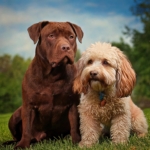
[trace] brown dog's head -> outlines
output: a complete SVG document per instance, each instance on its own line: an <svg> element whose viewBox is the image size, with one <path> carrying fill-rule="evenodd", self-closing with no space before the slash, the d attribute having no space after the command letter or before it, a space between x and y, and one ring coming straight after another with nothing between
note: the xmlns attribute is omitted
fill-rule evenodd
<svg viewBox="0 0 150 150"><path fill-rule="evenodd" d="M41 22L34 24L28 28L28 30L30 37L34 42L34 44L38 42L36 50L36 54L46 61L54 68L62 63L64 64L68 64L68 63L72 64L74 61L75 54L77 49L76 38L77 37L80 42L82 41L83 33L82 29L78 26L72 23L68 22L52 22L44 21L42 22Z"/></svg>
<svg viewBox="0 0 150 150"><path fill-rule="evenodd" d="M114 95L118 97L124 97L130 95L133 89L136 79L135 73L130 63L124 54L116 47L111 46L111 44L107 43L101 43L99 42L95 44L90 45L92 46L84 52L81 57L77 63L78 73L76 78L74 82L74 91L78 91L77 92L86 94L89 88L95 91L100 92L105 92L103 93L115 96Z"/></svg>

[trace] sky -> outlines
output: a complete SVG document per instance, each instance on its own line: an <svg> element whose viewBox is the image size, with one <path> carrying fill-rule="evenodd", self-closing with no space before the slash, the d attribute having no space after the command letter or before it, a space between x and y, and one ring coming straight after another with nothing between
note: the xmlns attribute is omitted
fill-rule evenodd
<svg viewBox="0 0 150 150"><path fill-rule="evenodd" d="M81 27L84 33L84 37L83 38L82 43L77 42L79 51L85 51L91 44L98 41L105 42L111 42L113 41L118 42L120 39L120 37L124 37L125 42L131 44L130 38L123 35L123 31L125 31L125 25L135 29L141 30L142 26L135 16L133 16L130 10L131 6L135 5L134 0L73 0L14 0L0 0L0 55L7 54L15 55L17 54L22 56L26 58L33 58L35 53L35 49L36 45L34 45L33 41L29 37L27 30L28 27L35 23L42 21L51 21L64 22L68 21L76 24Z"/></svg>

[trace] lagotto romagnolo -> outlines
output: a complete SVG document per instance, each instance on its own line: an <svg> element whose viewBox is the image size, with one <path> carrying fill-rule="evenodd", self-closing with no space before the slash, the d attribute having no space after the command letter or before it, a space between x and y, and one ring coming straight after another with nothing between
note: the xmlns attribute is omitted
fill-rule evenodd
<svg viewBox="0 0 150 150"><path fill-rule="evenodd" d="M131 131L137 134L138 137L144 137L148 131L148 125L144 114L141 109L134 104L130 96L135 84L136 80L136 76L134 71L129 61L122 51L108 43L102 43L98 42L91 45L82 55L77 64L78 70L78 74L74 82L74 90L81 94L80 103L78 109L80 116L80 123L81 141L79 144L80 147L90 147L94 144L98 142L99 138L105 131L109 132L113 143L127 143Z"/></svg>

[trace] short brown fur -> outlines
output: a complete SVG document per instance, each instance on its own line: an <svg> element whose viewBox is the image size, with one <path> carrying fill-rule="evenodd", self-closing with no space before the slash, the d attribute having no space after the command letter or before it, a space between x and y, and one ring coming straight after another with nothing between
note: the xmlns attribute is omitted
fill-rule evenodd
<svg viewBox="0 0 150 150"><path fill-rule="evenodd" d="M78 26L72 23L68 22L52 22L44 21L35 24L28 28L29 34L34 43L37 43L35 56L25 74L22 84L22 100L23 98L22 106L15 111L11 117L9 123L9 127L14 139L14 140L18 142L15 148L24 148L29 147L32 141L42 141L40 140L71 134L72 140L74 144L80 141L79 124L79 119L78 115L77 106L79 103L79 95L74 93L72 90L72 83L74 79L74 75L76 74L76 68L74 64L74 59L77 48L76 37L78 38L81 43L83 35L82 29Z"/></svg>

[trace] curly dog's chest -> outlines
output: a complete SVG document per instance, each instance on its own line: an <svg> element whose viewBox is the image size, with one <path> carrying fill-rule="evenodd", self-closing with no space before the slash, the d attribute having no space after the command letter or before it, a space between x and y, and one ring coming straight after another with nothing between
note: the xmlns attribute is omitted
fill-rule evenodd
<svg viewBox="0 0 150 150"><path fill-rule="evenodd" d="M90 100L86 98L81 98L81 102L79 106L78 105L78 109L81 115L81 113L86 113L86 114L94 119L95 119L106 125L109 125L111 120L112 120L114 116L120 115L125 113L125 109L124 104L122 100L117 98L115 99L111 99L109 98L105 100L105 105L103 106L101 106L101 102L98 98L94 99L90 99Z"/></svg>

